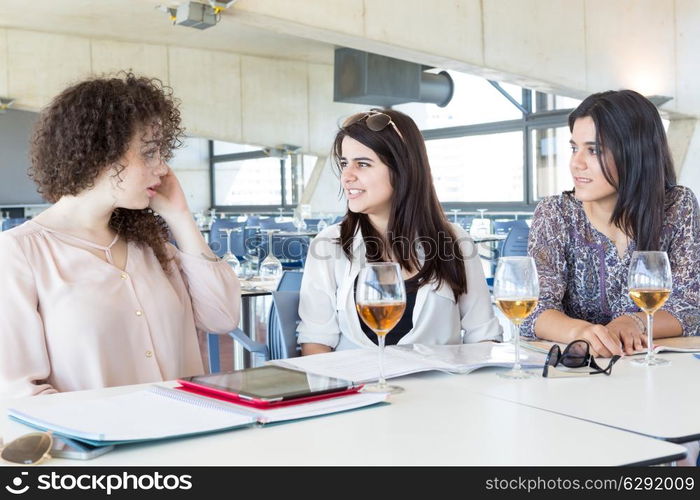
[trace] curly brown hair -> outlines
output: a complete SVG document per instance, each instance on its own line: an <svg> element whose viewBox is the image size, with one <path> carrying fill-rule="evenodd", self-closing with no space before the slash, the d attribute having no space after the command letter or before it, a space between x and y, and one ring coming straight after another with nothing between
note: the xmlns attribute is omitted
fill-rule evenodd
<svg viewBox="0 0 700 500"><path fill-rule="evenodd" d="M156 131L161 156L165 162L172 157L172 151L181 145L180 113L170 87L165 86L160 80L134 76L130 71L111 78L93 78L71 86L58 95L42 113L37 123L31 143L31 165L28 173L38 186L38 192L52 204L65 195L75 195L94 186L95 180L106 169L113 169L116 180L125 167L118 162L125 155L134 136L139 130L148 129ZM162 267L167 273L169 259L165 246L170 235L164 220L150 209L132 210L119 207L113 211L109 224L124 240L150 246Z"/></svg>

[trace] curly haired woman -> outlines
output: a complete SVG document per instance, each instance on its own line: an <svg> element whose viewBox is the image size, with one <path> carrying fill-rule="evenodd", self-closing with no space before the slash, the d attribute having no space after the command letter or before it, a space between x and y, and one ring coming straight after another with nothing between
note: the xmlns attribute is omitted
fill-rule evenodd
<svg viewBox="0 0 700 500"><path fill-rule="evenodd" d="M234 271L212 254L192 219L181 185L166 162L180 143L180 115L169 90L156 81L128 74L117 78L88 80L74 85L57 96L40 117L32 141L30 174L44 198L54 204L34 219L0 235L0 260L4 266L0 278L0 395L23 396L166 380L204 372L196 334L197 329L224 333L237 327L241 289ZM179 248L167 242L172 236Z"/></svg>

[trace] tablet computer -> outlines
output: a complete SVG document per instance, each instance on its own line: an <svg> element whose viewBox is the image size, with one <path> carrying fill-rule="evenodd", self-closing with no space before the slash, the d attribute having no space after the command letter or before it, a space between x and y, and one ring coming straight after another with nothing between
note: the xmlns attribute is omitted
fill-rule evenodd
<svg viewBox="0 0 700 500"><path fill-rule="evenodd" d="M276 366L266 366L178 379L185 390L261 407L297 403L341 395L358 391L362 387L346 380L307 373Z"/></svg>

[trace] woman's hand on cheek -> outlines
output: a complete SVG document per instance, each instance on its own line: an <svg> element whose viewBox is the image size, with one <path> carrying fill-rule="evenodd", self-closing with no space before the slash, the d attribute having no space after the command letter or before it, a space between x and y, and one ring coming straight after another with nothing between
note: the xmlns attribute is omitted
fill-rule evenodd
<svg viewBox="0 0 700 500"><path fill-rule="evenodd" d="M150 208L161 215L166 218L170 215L176 215L181 213L185 213L189 214L189 209L184 192L179 181L171 168L168 168L168 173L161 178L161 183L152 199L150 203Z"/></svg>

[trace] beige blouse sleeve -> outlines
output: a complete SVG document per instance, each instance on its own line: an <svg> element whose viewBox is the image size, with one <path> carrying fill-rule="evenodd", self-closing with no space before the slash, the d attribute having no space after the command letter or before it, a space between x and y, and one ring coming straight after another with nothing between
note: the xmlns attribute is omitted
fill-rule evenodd
<svg viewBox="0 0 700 500"><path fill-rule="evenodd" d="M241 293L239 281L235 273L227 263L223 261L212 262L202 257L184 253L171 246L177 264L191 298L196 328L200 330L215 333L228 333L239 326Z"/></svg>
<svg viewBox="0 0 700 500"><path fill-rule="evenodd" d="M11 394L15 396L25 396L58 392L46 380L50 374L50 366L44 333L43 323L38 310L38 298L32 270L17 240L10 235L0 235L0 260L2 267L0 274L0 396Z"/></svg>

